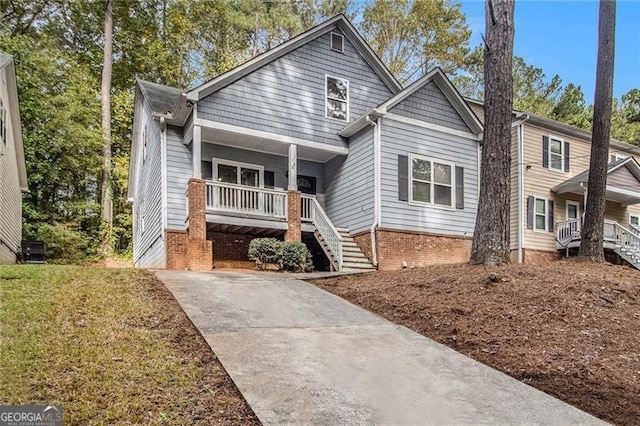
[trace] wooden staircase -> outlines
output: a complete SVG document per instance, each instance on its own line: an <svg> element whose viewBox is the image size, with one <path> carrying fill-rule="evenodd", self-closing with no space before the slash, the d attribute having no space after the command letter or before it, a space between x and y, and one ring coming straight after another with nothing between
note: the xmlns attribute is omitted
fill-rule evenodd
<svg viewBox="0 0 640 426"><path fill-rule="evenodd" d="M338 258L332 253L331 249L319 231L315 230L314 234L325 254L331 263L334 270L348 272L371 272L377 270L358 246L353 238L351 237L347 228L336 228L341 238L342 260L341 265Z"/></svg>

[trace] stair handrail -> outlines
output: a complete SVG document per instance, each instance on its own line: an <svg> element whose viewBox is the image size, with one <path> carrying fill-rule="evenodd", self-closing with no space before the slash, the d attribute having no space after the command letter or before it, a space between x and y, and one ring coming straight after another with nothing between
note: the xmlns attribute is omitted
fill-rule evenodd
<svg viewBox="0 0 640 426"><path fill-rule="evenodd" d="M338 271L342 271L343 257L342 248L343 238L337 230L316 198L312 198L313 211L312 214L312 222L326 243L331 253L335 257L336 263L336 268Z"/></svg>
<svg viewBox="0 0 640 426"><path fill-rule="evenodd" d="M614 232L614 236L617 243L621 246L627 248L632 248L636 250L640 250L640 237L634 232L624 227L617 222L611 221L610 224L613 225Z"/></svg>
<svg viewBox="0 0 640 426"><path fill-rule="evenodd" d="M636 226L638 225L629 224L629 229L634 233L639 236L640 236L640 227Z"/></svg>

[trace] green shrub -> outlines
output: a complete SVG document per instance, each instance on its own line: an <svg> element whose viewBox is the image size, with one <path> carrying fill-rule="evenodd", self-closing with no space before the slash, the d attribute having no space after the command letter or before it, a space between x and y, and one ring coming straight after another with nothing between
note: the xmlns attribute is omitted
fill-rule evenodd
<svg viewBox="0 0 640 426"><path fill-rule="evenodd" d="M273 238L256 238L251 241L248 252L248 258L256 263L256 265L259 269L264 270L270 265L276 265L279 270L295 272L309 272L313 271L313 264L311 254L304 243L298 242L283 242Z"/></svg>
<svg viewBox="0 0 640 426"><path fill-rule="evenodd" d="M90 260L94 260L98 258L98 254L96 248L96 244L81 231L74 226L69 224L56 223L54 224L41 224L37 230L36 239L41 240L45 242L47 260L52 263L73 264L79 264Z"/></svg>
<svg viewBox="0 0 640 426"><path fill-rule="evenodd" d="M280 269L293 272L309 272L313 271L313 263L311 254L305 244L299 242L290 241L281 243L277 255Z"/></svg>
<svg viewBox="0 0 640 426"><path fill-rule="evenodd" d="M259 269L263 270L267 268L269 264L277 264L278 262L277 255L278 257L278 250L282 242L274 238L255 238L250 243L248 253L248 258L256 263L256 265Z"/></svg>

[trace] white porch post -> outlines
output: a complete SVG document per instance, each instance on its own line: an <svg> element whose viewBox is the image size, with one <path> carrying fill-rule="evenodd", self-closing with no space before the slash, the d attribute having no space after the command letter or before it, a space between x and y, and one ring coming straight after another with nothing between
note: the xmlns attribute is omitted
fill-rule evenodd
<svg viewBox="0 0 640 426"><path fill-rule="evenodd" d="M297 183L297 145L293 144L289 144L288 157L288 190L292 190L296 191L298 190Z"/></svg>
<svg viewBox="0 0 640 426"><path fill-rule="evenodd" d="M201 169L201 151L202 147L201 136L201 126L196 125L193 129L192 155L193 171L193 178L200 179L202 178Z"/></svg>

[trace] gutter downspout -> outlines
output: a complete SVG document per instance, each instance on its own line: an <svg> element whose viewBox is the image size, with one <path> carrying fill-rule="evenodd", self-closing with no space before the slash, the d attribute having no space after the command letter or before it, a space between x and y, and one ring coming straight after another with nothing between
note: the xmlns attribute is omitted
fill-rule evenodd
<svg viewBox="0 0 640 426"><path fill-rule="evenodd" d="M375 121L371 120L368 114L365 119L367 123L374 127L374 207L374 219L370 229L370 230L372 261L373 265L377 267L376 231L380 219L379 208L380 210L379 187L379 176L380 172L379 167L380 154L379 150L380 146L380 132L378 124Z"/></svg>
<svg viewBox="0 0 640 426"><path fill-rule="evenodd" d="M511 127L517 127L517 144L518 180L517 184L518 202L518 210L517 214L518 220L518 236L517 249L518 263L523 263L524 229L523 225L524 213L524 206L523 202L524 190L524 157L523 148L524 130L523 125L529 118L528 114L521 113L515 117L520 119L513 123Z"/></svg>
<svg viewBox="0 0 640 426"><path fill-rule="evenodd" d="M161 141L161 162L162 196L161 204L162 212L162 227L161 234L163 241L166 241L167 217L167 164L166 152L167 146L167 125L165 121L165 117L160 117Z"/></svg>

